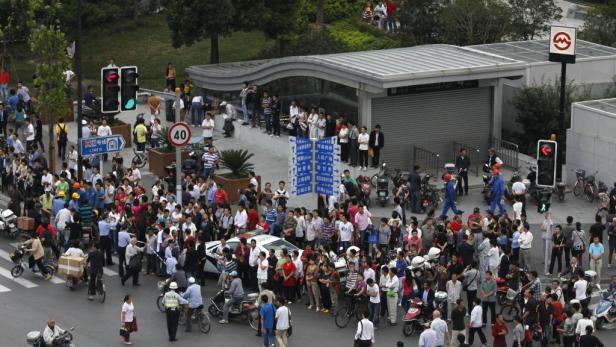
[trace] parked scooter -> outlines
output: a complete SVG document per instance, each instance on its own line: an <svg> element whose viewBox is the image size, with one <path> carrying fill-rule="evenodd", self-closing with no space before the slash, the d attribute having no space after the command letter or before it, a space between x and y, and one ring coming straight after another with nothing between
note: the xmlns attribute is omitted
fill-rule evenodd
<svg viewBox="0 0 616 347"><path fill-rule="evenodd" d="M376 188L377 196L379 203L382 207L386 206L389 196L389 179L385 173L386 169L386 163L382 163L380 171L376 181Z"/></svg>
<svg viewBox="0 0 616 347"><path fill-rule="evenodd" d="M422 177L421 184L421 210L423 214L430 209L437 209L441 199L439 192L436 185L430 184L429 181L432 175L426 174Z"/></svg>
<svg viewBox="0 0 616 347"><path fill-rule="evenodd" d="M403 332L404 336L408 337L414 335L419 335L424 329L424 327L429 326L432 317L426 317L426 311L423 305L423 302L421 298L413 298L409 300L410 306L403 319Z"/></svg>
<svg viewBox="0 0 616 347"><path fill-rule="evenodd" d="M594 310L594 314L593 318L595 326L597 330L601 330L614 329L616 326L615 321L616 323L616 303L615 298L613 293L608 292L604 292L602 299L597 305Z"/></svg>
<svg viewBox="0 0 616 347"><path fill-rule="evenodd" d="M17 218L13 211L9 209L0 210L0 230L4 231L11 239L15 239L19 232L16 224Z"/></svg>

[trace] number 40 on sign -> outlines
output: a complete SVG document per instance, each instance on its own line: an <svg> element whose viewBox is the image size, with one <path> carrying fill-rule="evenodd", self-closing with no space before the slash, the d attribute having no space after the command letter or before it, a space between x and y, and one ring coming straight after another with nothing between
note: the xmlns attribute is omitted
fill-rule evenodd
<svg viewBox="0 0 616 347"><path fill-rule="evenodd" d="M167 136L170 143L174 146L179 147L187 145L189 143L191 136L191 131L190 127L187 123L183 122L179 122L174 124L169 128Z"/></svg>

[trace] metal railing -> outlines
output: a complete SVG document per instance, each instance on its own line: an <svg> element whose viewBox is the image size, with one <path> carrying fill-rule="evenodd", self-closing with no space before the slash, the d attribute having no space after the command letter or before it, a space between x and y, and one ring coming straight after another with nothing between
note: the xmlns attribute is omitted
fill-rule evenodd
<svg viewBox="0 0 616 347"><path fill-rule="evenodd" d="M503 162L503 164L511 169L516 170L519 168L519 149L517 144L494 137L492 137L491 145L495 149L498 156Z"/></svg>
<svg viewBox="0 0 616 347"><path fill-rule="evenodd" d="M440 155L417 146L413 146L413 166L418 165L420 166L422 172L432 173L434 177L438 177L438 173L440 168Z"/></svg>
<svg viewBox="0 0 616 347"><path fill-rule="evenodd" d="M474 172L475 176L479 177L480 167L482 166L483 160L482 155L485 157L480 148L453 141L453 162L455 163L456 159L459 155L459 151L463 148L465 148L468 156L470 160L471 164L469 171Z"/></svg>

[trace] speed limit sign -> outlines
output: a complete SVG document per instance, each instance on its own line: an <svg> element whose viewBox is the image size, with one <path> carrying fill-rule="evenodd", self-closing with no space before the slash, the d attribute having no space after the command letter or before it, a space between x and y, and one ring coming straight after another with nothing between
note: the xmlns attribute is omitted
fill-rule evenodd
<svg viewBox="0 0 616 347"><path fill-rule="evenodd" d="M179 122L172 125L169 129L167 134L169 142L174 146L179 147L187 145L189 143L191 136L191 131L190 127L187 123L183 122Z"/></svg>

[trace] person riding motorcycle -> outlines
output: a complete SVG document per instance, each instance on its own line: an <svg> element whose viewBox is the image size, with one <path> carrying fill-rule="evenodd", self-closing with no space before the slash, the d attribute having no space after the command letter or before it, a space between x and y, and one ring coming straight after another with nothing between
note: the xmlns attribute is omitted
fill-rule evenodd
<svg viewBox="0 0 616 347"><path fill-rule="evenodd" d="M29 239L22 243L25 247L29 246L31 247L24 250L30 254L29 261L29 265L32 270L33 266L36 264L47 281L52 278L51 274L48 274L44 266L43 265L43 261L45 256L45 252L41 242L44 242L44 234L37 237L36 233L29 234Z"/></svg>
<svg viewBox="0 0 616 347"><path fill-rule="evenodd" d="M222 324L227 324L228 320L229 312L232 306L241 303L244 297L244 292L241 279L237 277L238 275L236 271L232 271L230 274L230 278L232 278L230 286L228 290L229 296L230 294L230 299L224 303L223 310L223 319L218 322Z"/></svg>
<svg viewBox="0 0 616 347"><path fill-rule="evenodd" d="M66 331L60 328L60 327L56 325L54 320L48 320L48 321L43 333L43 339L46 346L50 347L54 345L54 341L62 334Z"/></svg>

